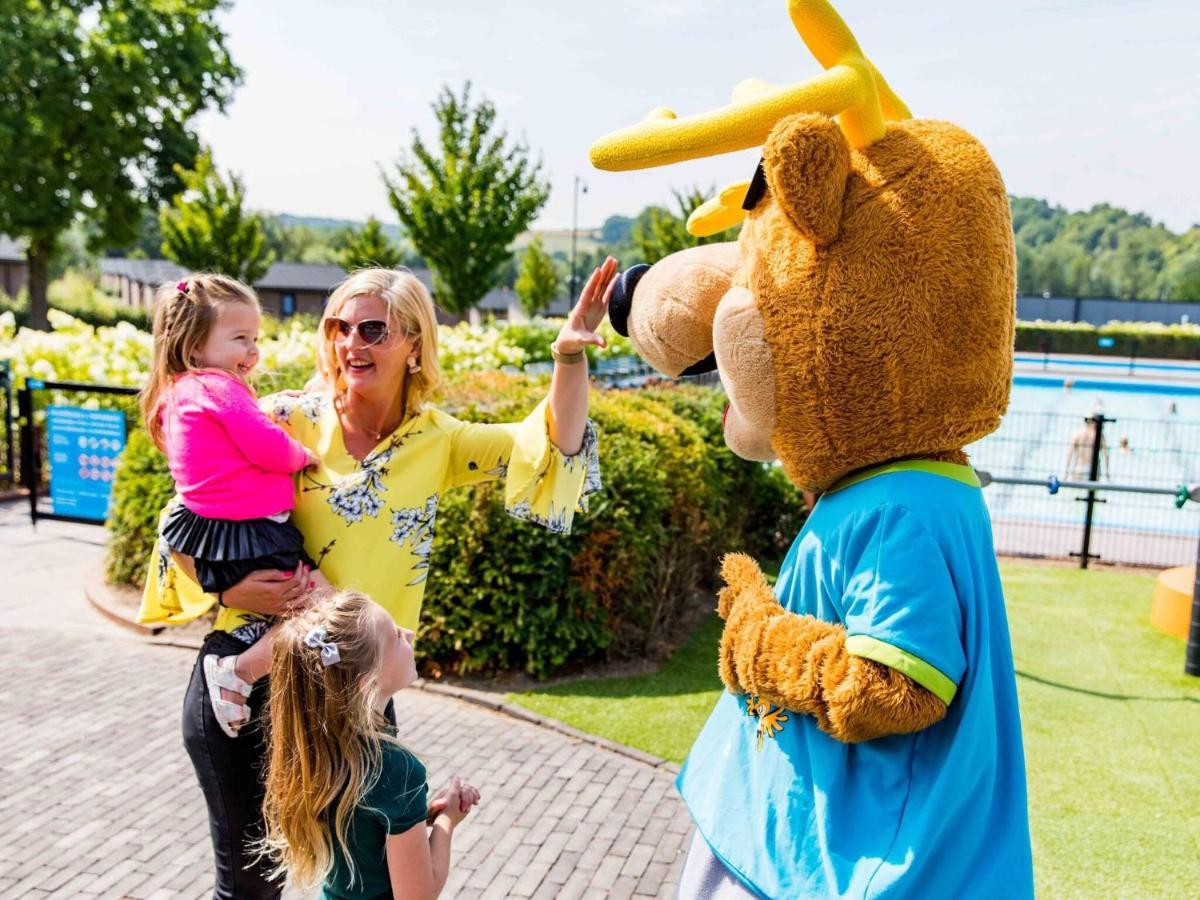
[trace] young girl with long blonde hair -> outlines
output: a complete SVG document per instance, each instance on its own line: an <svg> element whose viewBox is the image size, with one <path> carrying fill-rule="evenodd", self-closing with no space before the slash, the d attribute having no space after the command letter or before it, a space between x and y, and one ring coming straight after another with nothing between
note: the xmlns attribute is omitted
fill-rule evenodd
<svg viewBox="0 0 1200 900"><path fill-rule="evenodd" d="M274 640L270 679L264 851L277 865L276 875L287 870L294 884L306 890L321 882L327 898L437 898L448 877L453 832L480 798L477 789L456 779L429 804L424 765L396 740L396 730L385 713L391 695L416 680L411 631L396 626L388 612L360 592L345 590L318 598L308 609L283 623Z"/></svg>
<svg viewBox="0 0 1200 900"><path fill-rule="evenodd" d="M257 344L262 311L252 289L234 279L214 274L195 274L173 286L165 284L155 299L153 372L139 400L147 433L165 454L180 500L167 515L160 535L172 551L193 558L200 586L220 600L222 593L253 571L271 569L292 571L302 564L311 566L300 531L289 520L294 494L293 474L316 462L314 455L275 424L259 408L249 379L259 359ZM247 702L254 682L265 675L270 662L269 633L238 655L206 654L203 664L207 690L217 724L232 739L251 716ZM324 587L329 584L314 571L311 586Z"/></svg>

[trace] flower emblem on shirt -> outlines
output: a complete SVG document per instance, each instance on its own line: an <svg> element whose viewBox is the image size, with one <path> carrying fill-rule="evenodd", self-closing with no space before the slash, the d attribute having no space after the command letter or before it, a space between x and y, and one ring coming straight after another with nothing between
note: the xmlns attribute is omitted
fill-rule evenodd
<svg viewBox="0 0 1200 900"><path fill-rule="evenodd" d="M278 394L271 398L271 406L268 414L271 418L280 423L289 421L294 410L299 410L305 418L314 424L319 423L328 402L329 394L314 392L297 395L287 394Z"/></svg>
<svg viewBox="0 0 1200 900"><path fill-rule="evenodd" d="M570 527L568 520L569 508L563 507L557 510L551 502L547 513L544 517L534 511L530 500L523 500L505 507L507 514L516 519L530 522L542 526L552 533L557 534L570 534Z"/></svg>
<svg viewBox="0 0 1200 900"><path fill-rule="evenodd" d="M327 500L333 511L349 525L378 516L384 505L382 494L387 490L386 478L389 473L386 467L397 450L411 437L421 433L415 430L406 435L394 435L387 445L363 459L355 472L330 484L323 484L308 472L304 472L305 490L324 490L329 492Z"/></svg>
<svg viewBox="0 0 1200 900"><path fill-rule="evenodd" d="M411 552L417 558L412 568L418 574L408 585L416 585L426 580L435 532L435 523L439 496L436 492L426 502L425 506L392 510L392 518L393 532L389 540L400 546L409 544Z"/></svg>
<svg viewBox="0 0 1200 900"><path fill-rule="evenodd" d="M365 468L349 477L340 480L330 488L328 503L335 513L345 520L348 525L361 521L365 517L375 518L383 508L382 492L387 489L379 473Z"/></svg>

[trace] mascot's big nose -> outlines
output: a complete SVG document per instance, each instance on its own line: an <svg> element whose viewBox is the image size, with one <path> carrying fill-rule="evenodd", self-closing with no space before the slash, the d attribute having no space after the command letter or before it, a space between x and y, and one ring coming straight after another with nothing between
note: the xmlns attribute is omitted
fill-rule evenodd
<svg viewBox="0 0 1200 900"><path fill-rule="evenodd" d="M609 300L609 319L617 333L624 337L629 337L628 322L636 286L640 279L651 267L647 264L637 264L619 275Z"/></svg>

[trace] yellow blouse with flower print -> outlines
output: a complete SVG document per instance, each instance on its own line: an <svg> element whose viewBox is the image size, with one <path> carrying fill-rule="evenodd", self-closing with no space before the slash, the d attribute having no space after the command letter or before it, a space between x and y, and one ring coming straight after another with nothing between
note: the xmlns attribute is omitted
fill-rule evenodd
<svg viewBox="0 0 1200 900"><path fill-rule="evenodd" d="M387 609L398 624L416 630L427 577L439 499L444 490L500 479L506 480L505 505L510 515L539 524L554 533L569 534L575 509L586 509L586 497L600 487L595 427L589 419L580 453L565 457L549 439L546 400L521 422L512 424L467 423L429 405L385 439L361 463L345 450L340 423L328 392L265 397L261 404L271 417L320 459L320 467L299 473L293 520L305 537L306 550L334 586L362 590ZM179 623L190 621L210 610L215 602L175 563L161 538L157 544L139 613L140 622ZM214 627L252 642L266 628L266 619L252 612L221 607Z"/></svg>

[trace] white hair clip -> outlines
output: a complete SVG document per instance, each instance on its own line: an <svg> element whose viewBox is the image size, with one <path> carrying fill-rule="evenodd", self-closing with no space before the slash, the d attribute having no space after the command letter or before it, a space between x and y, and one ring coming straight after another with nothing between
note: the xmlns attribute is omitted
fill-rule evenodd
<svg viewBox="0 0 1200 900"><path fill-rule="evenodd" d="M326 667L336 664L340 661L340 653L336 643L327 641L327 632L324 626L317 626L310 630L306 636L304 642L307 647L320 649L320 656L322 664Z"/></svg>

